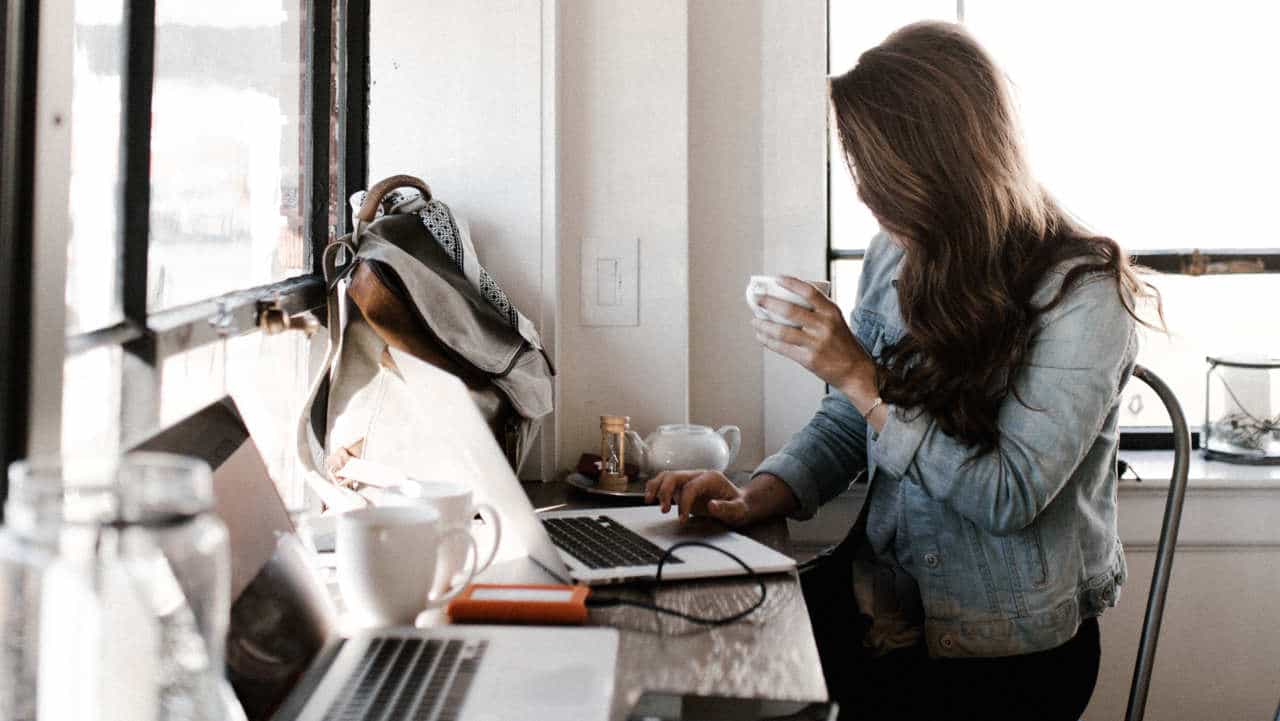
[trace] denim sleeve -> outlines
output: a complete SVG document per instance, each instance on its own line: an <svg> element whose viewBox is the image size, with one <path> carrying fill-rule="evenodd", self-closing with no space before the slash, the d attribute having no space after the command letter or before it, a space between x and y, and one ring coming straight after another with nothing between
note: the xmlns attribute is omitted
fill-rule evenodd
<svg viewBox="0 0 1280 721"><path fill-rule="evenodd" d="M1031 347L1027 363L1014 382L1021 400L1012 396L1001 405L998 421L1000 440L997 449L972 459L974 448L942 432L928 414L891 407L884 428L872 437L871 448L879 468L920 485L928 495L948 504L958 513L994 535L1013 533L1029 525L1060 491L1095 442L1133 364L1137 346L1134 320L1121 304L1113 281L1093 278L1074 290L1052 311Z"/></svg>
<svg viewBox="0 0 1280 721"><path fill-rule="evenodd" d="M779 477L788 485L799 501L799 507L792 517L804 520L813 516L818 506L846 490L856 475L867 466L867 425L865 419L842 392L832 390L824 399L819 410L804 428L796 434L780 451L765 459L752 476L768 473Z"/></svg>

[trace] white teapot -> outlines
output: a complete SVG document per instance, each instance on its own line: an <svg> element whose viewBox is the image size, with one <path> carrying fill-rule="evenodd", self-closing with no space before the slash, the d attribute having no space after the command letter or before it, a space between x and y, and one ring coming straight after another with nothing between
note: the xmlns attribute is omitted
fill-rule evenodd
<svg viewBox="0 0 1280 721"><path fill-rule="evenodd" d="M644 441L633 431L628 431L627 436L633 448L637 450L641 468L649 475L655 475L664 471L681 470L708 470L725 471L734 460L740 448L741 432L737 426L724 426L715 430L707 426L684 424L669 424L660 426Z"/></svg>

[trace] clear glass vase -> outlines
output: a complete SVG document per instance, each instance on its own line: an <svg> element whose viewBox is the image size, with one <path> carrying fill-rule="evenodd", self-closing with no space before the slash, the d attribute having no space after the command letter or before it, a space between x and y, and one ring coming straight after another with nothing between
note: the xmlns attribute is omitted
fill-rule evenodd
<svg viewBox="0 0 1280 721"><path fill-rule="evenodd" d="M26 632L21 671L25 679L35 678L34 701L28 679L14 706L34 715L13 718L185 721L220 721L227 717L223 659L229 609L229 562L227 529L213 511L211 473L202 461L166 454L136 453L117 459L71 463L37 461L15 464L10 473L12 493L5 518L27 555L26 568L38 569L38 613L29 605L11 621Z"/></svg>
<svg viewBox="0 0 1280 721"><path fill-rule="evenodd" d="M1236 463L1261 464L1280 464L1280 359L1242 356L1207 357L1208 367L1206 378L1206 413L1202 433L1202 445L1207 458Z"/></svg>

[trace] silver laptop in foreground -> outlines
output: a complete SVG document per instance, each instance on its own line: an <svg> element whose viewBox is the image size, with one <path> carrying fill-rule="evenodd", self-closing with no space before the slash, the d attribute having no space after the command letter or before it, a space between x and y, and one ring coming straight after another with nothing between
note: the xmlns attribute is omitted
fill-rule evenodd
<svg viewBox="0 0 1280 721"><path fill-rule="evenodd" d="M426 630L407 628L360 634L346 639L313 688L306 683L297 701L287 705L272 718L302 721L355 720L520 721L609 718L617 644L617 632L608 629L471 626L450 626Z"/></svg>
<svg viewBox="0 0 1280 721"><path fill-rule="evenodd" d="M463 473L478 502L493 504L502 519L504 547L499 552L500 559L528 555L560 580L594 585L654 578L662 552L680 541L697 540L732 553L757 573L787 572L795 568L795 560L706 518L681 524L674 513L662 514L657 506L561 511L537 514L461 380L407 354L391 349L393 358L402 375L407 393L420 394L415 429L420 431L415 472L430 478L456 478ZM724 554L707 548L689 547L678 549L663 567L663 579L692 579L746 574L744 567Z"/></svg>
<svg viewBox="0 0 1280 721"><path fill-rule="evenodd" d="M559 721L565 719L608 720L613 694L619 634L614 629L477 626L378 629L343 636L328 590L315 574L310 556L294 535L287 511L233 403L225 398L142 444L145 449L185 453L205 459L213 467L217 509L228 528L233 574L233 603L226 647L227 676L249 721L389 721Z"/></svg>

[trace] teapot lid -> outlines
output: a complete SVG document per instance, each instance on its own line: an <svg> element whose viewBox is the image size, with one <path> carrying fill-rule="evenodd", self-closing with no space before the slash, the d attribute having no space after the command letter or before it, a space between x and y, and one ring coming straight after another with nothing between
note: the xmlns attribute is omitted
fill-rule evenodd
<svg viewBox="0 0 1280 721"><path fill-rule="evenodd" d="M711 428L706 426L693 424L666 424L657 426L657 431L663 433L702 434L714 432Z"/></svg>

